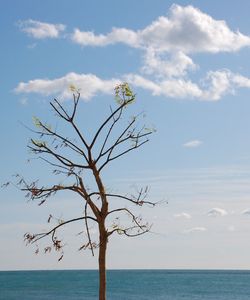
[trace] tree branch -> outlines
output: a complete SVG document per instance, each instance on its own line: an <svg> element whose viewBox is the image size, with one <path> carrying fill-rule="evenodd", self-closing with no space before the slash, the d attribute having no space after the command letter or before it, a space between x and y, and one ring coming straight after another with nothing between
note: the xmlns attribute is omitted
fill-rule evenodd
<svg viewBox="0 0 250 300"><path fill-rule="evenodd" d="M100 133L106 125L116 114L118 112L124 108L122 107L124 107L130 103L134 101L134 97L130 97L132 98L128 100L123 102L108 118L104 121L97 131L90 145L90 148L92 148L96 141Z"/></svg>
<svg viewBox="0 0 250 300"><path fill-rule="evenodd" d="M119 198L133 203L134 204L141 206L145 204L147 204L153 206L153 207L159 203L157 202L144 201L147 195L147 186L144 191L142 188L138 193L138 195L137 197L133 196L126 196L119 194L105 193L106 197L110 197ZM90 197L96 195L100 195L100 193L98 192L93 192L89 194Z"/></svg>
<svg viewBox="0 0 250 300"><path fill-rule="evenodd" d="M79 99L77 97L77 99L74 103L74 107L72 116L70 117L66 111L59 102L55 99L54 100L63 112L66 115L64 115L57 109L55 105L51 102L50 103L54 110L58 113L60 117L71 124L82 142L83 142L84 146L88 149L89 147L87 143L83 137L83 135L82 135L77 127L74 122L74 118L77 104L78 104ZM79 96L80 98L80 93Z"/></svg>
<svg viewBox="0 0 250 300"><path fill-rule="evenodd" d="M109 157L110 156L115 147L119 145L122 142L126 140L131 138L131 135L129 135L125 140L124 138L121 142L120 140L125 133L127 132L130 127L134 124L135 120L133 120L126 128L118 138L115 143L104 152L103 151L102 153L103 149L101 150L100 154L97 159L96 162L103 156L104 156L108 153L109 153Z"/></svg>
<svg viewBox="0 0 250 300"><path fill-rule="evenodd" d="M24 236L25 240L27 240L28 243L32 243L32 244L45 237L50 235L51 234L55 234L56 230L61 227L67 224L81 220L88 219L90 219L96 222L98 220L90 216L84 217L86 216L82 217L71 219L67 221L63 222L58 225L54 227L50 230L49 231L44 233L40 233L32 235L28 233L27 232Z"/></svg>
<svg viewBox="0 0 250 300"><path fill-rule="evenodd" d="M134 229L138 229L138 227L136 226L132 226L134 227L129 227L124 229L118 228L117 228L113 230L108 233L109 236L113 234L115 232L117 232L119 234L124 234L129 237L136 237L144 234L150 231L150 228L148 228L145 226L144 225L145 229L145 230L142 231L135 234L129 234L128 231L130 231Z"/></svg>
<svg viewBox="0 0 250 300"><path fill-rule="evenodd" d="M92 243L90 234L88 225L87 214L87 208L88 204L86 201L85 206L85 211L84 209L85 215L85 223L87 234L90 247L92 254L93 257L94 255L93 245Z"/></svg>
<svg viewBox="0 0 250 300"><path fill-rule="evenodd" d="M110 127L105 139L101 149L99 155L96 160L96 163L100 158L102 156L106 154L103 154L103 151L110 135L115 125L119 120L122 114L122 108L119 112L118 118L117 116L116 119L113 115L113 122L111 126ZM112 109L111 108L111 113L113 113Z"/></svg>
<svg viewBox="0 0 250 300"><path fill-rule="evenodd" d="M32 143L36 148L29 146L27 147L30 148L33 152L38 153L46 153L50 154L54 157L64 165L68 167L76 167L84 169L90 169L90 166L88 165L82 165L74 163L69 159L57 153L52 150L43 142L37 142L32 139L31 140Z"/></svg>
<svg viewBox="0 0 250 300"><path fill-rule="evenodd" d="M71 149L81 155L83 155L87 163L88 163L88 160L86 155L84 151L75 144L68 139L63 137L63 136L59 134L54 131L53 131L45 125L40 121L39 122L39 126L40 126L47 132L35 132L38 134L45 135L43 134L48 135L56 137L63 141Z"/></svg>
<svg viewBox="0 0 250 300"><path fill-rule="evenodd" d="M135 226L130 227L123 229L125 228L121 228L118 226L111 231L107 232L109 236L116 232L120 234L124 234L131 237L133 236L137 236L145 233L149 231L150 229L151 228L147 225L149 224L140 224L140 219L133 214L129 209L125 208L117 208L119 209L115 209L109 212L108 215L114 213L121 212L125 212L129 214L132 218L132 220L135 224ZM131 231L136 229L140 231L135 234L128 234L128 231Z"/></svg>
<svg viewBox="0 0 250 300"><path fill-rule="evenodd" d="M144 144L148 142L148 140L145 140L139 144L137 144L134 146L124 151L119 154L118 154L115 156L110 158L109 155L106 161L102 164L98 170L100 172L109 162L118 158L122 156L135 149L140 147Z"/></svg>
<svg viewBox="0 0 250 300"><path fill-rule="evenodd" d="M80 97L80 93L78 91L77 96L76 98L75 94L73 94L74 100L74 105L73 112L71 118L72 122L75 116L76 110Z"/></svg>

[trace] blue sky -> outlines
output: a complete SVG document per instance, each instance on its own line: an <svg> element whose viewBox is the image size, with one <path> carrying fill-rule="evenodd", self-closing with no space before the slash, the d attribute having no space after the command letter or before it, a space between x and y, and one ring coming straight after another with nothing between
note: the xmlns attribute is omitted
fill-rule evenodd
<svg viewBox="0 0 250 300"><path fill-rule="evenodd" d="M0 96L2 100L1 119L1 182L5 182L15 173L21 173L30 179L38 177L45 181L52 178L49 171L37 161L27 164L29 156L26 146L31 134L21 123L32 126L32 115L55 124L48 102L55 97L64 102L66 106L70 104L69 84L73 84L80 88L82 96L80 126L90 136L109 110L109 105L114 105L113 93L114 85L125 80L129 83L137 95L137 103L131 108L131 114L146 111L146 123L155 127L157 131L146 146L113 164L104 175L107 186L122 191L126 191L136 185L150 185L150 199L158 201L169 201L153 209L146 208L140 212L153 226L154 233L137 239L112 238L109 244L108 268L250 268L249 239L250 227L250 71L248 64L250 57L250 40L249 1L123 1L23 1L11 0L0 5L1 56L1 85ZM18 190L12 188L1 191L0 230L0 269L97 268L96 259L92 259L89 253L76 252L79 240L69 230L64 233L68 244L65 259L59 264L53 255L34 255L34 249L23 246L22 235L27 231L45 228L47 216L52 212L60 217L72 216L79 211L79 199L66 195L41 207L27 202ZM137 251L141 253L140 257L134 256Z"/></svg>

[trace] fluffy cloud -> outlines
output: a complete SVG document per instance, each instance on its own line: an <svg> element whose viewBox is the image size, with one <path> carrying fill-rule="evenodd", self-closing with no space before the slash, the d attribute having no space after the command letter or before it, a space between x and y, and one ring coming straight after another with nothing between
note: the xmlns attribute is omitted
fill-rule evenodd
<svg viewBox="0 0 250 300"><path fill-rule="evenodd" d="M69 85L73 84L80 89L82 98L87 100L95 95L100 92L110 94L113 92L115 85L121 82L117 79L103 80L96 76L92 74L78 74L73 72L65 75L65 76L51 80L47 79L39 79L31 80L26 83L22 82L16 87L15 92L20 93L38 93L44 95L57 95L63 99L67 98L71 98L72 93L69 89Z"/></svg>
<svg viewBox="0 0 250 300"><path fill-rule="evenodd" d="M195 82L188 78L189 72L194 71L199 67L190 57L191 53L200 52L214 53L223 52L233 52L250 45L250 37L234 31L230 30L225 21L219 21L191 6L185 6L173 5L168 15L160 17L144 28L137 31L125 28L114 28L107 34L96 34L90 31L80 31L77 27L71 36L72 41L83 46L96 46L103 47L111 44L122 43L134 48L142 49L143 53L143 65L140 69L140 73L123 74L119 79L104 80L92 74L80 74L70 73L60 78L50 80L42 79L37 79L24 83L19 84L15 91L25 93L34 92L48 95L53 94L58 94L65 98L68 97L67 87L68 82L72 82L82 88L82 97L88 100L98 92L106 93L114 88L110 86L118 81L126 81L134 87L145 89L155 96L206 101L219 101L224 95L233 94L240 88L250 88L250 79L226 69L212 71L208 71L204 78ZM47 37L54 38L58 37L65 28L63 24L49 24L32 20L28 20L20 23L21 29L34 37L42 39Z"/></svg>
<svg viewBox="0 0 250 300"><path fill-rule="evenodd" d="M169 18L165 17L161 17L143 30L138 33L141 44L146 46L153 45L153 47L162 51L174 51L178 50L190 53L191 52L214 52L212 53L223 51L236 51L245 46L250 46L250 38L238 32L232 32L224 21L215 20L207 14L203 13L198 9L191 6L182 7L178 5L173 5L171 9Z"/></svg>
<svg viewBox="0 0 250 300"><path fill-rule="evenodd" d="M195 227L188 229L184 230L184 233L189 233L200 232L204 232L208 230L204 227Z"/></svg>
<svg viewBox="0 0 250 300"><path fill-rule="evenodd" d="M150 48L146 50L146 54L144 57L144 65L141 70L146 74L152 74L156 73L160 77L166 76L169 77L174 77L185 76L188 70L195 70L197 67L192 60L192 59L182 52L180 51L172 54L170 58L162 55L153 50Z"/></svg>
<svg viewBox="0 0 250 300"><path fill-rule="evenodd" d="M183 144L183 147L190 148L194 148L199 147L202 143L202 141L198 140L193 140L189 141Z"/></svg>
<svg viewBox="0 0 250 300"><path fill-rule="evenodd" d="M132 83L135 86L151 91L152 95L169 97L174 98L191 99L197 99L203 101L217 101L221 99L224 95L230 94L234 94L238 88L250 88L250 79L239 74L231 72L230 70L224 69L223 70L209 71L205 79L201 80L200 84L195 83L190 80L183 78L175 78L164 80L164 79L152 81L140 75L134 74L126 75L125 78L128 82Z"/></svg>
<svg viewBox="0 0 250 300"><path fill-rule="evenodd" d="M226 210L219 208L215 208L211 209L207 214L210 218L211 217L226 216L228 214Z"/></svg>
<svg viewBox="0 0 250 300"><path fill-rule="evenodd" d="M147 90L154 96L160 96L185 99L195 99L209 101L218 101L225 94L234 92L236 88L250 87L250 79L242 76L238 74L234 74L227 70L221 70L223 71L210 72L208 76L210 78L206 82L206 86L200 86L192 82L192 81L179 78L166 80L154 81L137 74L125 74L120 78L104 80L93 74L85 74L69 73L60 78L52 79L37 79L31 80L26 83L22 82L16 87L15 91L19 93L38 93L46 95L59 95L65 99L69 96L68 88L69 84L74 84L81 89L82 97L85 99L89 99L100 92L105 93L111 93L116 84L122 81L126 81L133 86ZM202 143L199 141L190 141L182 146L189 147L193 147L198 146ZM217 85L219 89L215 89Z"/></svg>
<svg viewBox="0 0 250 300"><path fill-rule="evenodd" d="M174 214L174 217L177 218L191 219L191 215L187 213L183 212L182 213L176 214Z"/></svg>
<svg viewBox="0 0 250 300"><path fill-rule="evenodd" d="M136 74L130 74L125 77L127 81L131 82L136 86L149 90L153 95L176 98L184 98L197 99L209 101L217 101L227 94L234 93L237 88L250 87L250 79L242 76L238 74L234 74L228 70L220 70L208 72L206 78L199 83L195 83L186 78L189 71L195 71L198 67L189 55L196 52L218 53L219 52L232 52L237 51L243 47L250 46L250 37L234 31L230 30L225 21L216 20L192 6L185 6L173 5L168 16L162 16L144 28L136 31L124 28L114 28L107 34L101 34L97 35L93 32L76 29L72 35L72 41L83 46L105 46L117 43L122 43L135 48L139 48L144 51L143 64L141 70L143 74L155 77L156 79L148 78L144 76Z"/></svg>
<svg viewBox="0 0 250 300"><path fill-rule="evenodd" d="M192 81L179 78L174 79L154 81L137 74L124 74L121 78L104 80L93 74L85 74L69 73L62 77L50 80L48 79L37 79L19 83L15 91L19 93L38 93L46 95L59 95L66 99L69 96L68 87L72 83L81 88L82 97L85 99L89 99L99 92L106 93L110 93L116 84L122 81L126 81L133 86L147 90L154 96L161 96L173 98L188 99L196 99L206 101L219 101L223 95L235 92L236 88L250 88L250 79L242 76L238 74L234 74L227 70L222 70L215 72L209 72L205 82L207 83L200 86L192 82ZM196 140L185 143L183 146L188 147L195 147L200 146L201 142Z"/></svg>
<svg viewBox="0 0 250 300"><path fill-rule="evenodd" d="M203 93L203 99L208 100L219 100L220 98L226 94L234 93L237 88L250 88L250 79L239 74L232 73L230 70L224 69L222 70L212 71L208 72L207 76L203 82L203 85L205 89Z"/></svg>
<svg viewBox="0 0 250 300"><path fill-rule="evenodd" d="M19 26L21 30L34 38L38 39L53 38L58 38L61 32L65 30L65 25L61 24L54 24L46 23L30 19L28 20L19 22Z"/></svg>
<svg viewBox="0 0 250 300"><path fill-rule="evenodd" d="M149 90L152 94L152 95L157 96L161 95L161 89L160 85L156 82L150 81L152 80L147 79L142 76L135 74L128 74L124 76L125 81L126 81L134 86L139 87L143 89Z"/></svg>
<svg viewBox="0 0 250 300"><path fill-rule="evenodd" d="M133 86L142 88L151 91L152 95L157 96L161 96L175 98L198 98L202 97L203 92L202 91L197 84L194 83L189 80L181 79L182 78L177 79L173 79L156 81L149 80L142 76L137 74L129 74L124 76L125 80L133 85Z"/></svg>
<svg viewBox="0 0 250 300"><path fill-rule="evenodd" d="M186 53L197 52L210 52L214 53L222 51L236 51L245 46L250 46L250 38L242 34L238 31L234 32L230 30L225 21L216 20L192 6L183 7L178 5L172 5L169 16L162 16L143 29L135 31L124 28L113 28L111 32L105 35L104 34L96 35L92 32L86 31L75 30L72 36L73 41L83 46L105 46L109 44L119 43L123 43L132 47L143 48L151 48L163 52L181 51Z"/></svg>

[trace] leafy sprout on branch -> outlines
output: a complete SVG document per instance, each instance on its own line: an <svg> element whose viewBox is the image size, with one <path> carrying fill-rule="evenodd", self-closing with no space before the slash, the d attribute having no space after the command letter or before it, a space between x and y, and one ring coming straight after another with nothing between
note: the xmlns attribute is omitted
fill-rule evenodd
<svg viewBox="0 0 250 300"><path fill-rule="evenodd" d="M72 106L69 111L61 102L55 99L49 104L59 119L71 130L72 135L66 136L62 130L56 129L36 117L32 118L36 129L31 130L36 137L31 139L28 147L32 154L50 167L55 176L62 176L67 179L61 183L57 182L47 186L40 185L39 181L27 182L22 176L17 175L17 186L26 193L26 198L33 201L37 201L38 205L46 203L50 197L67 191L76 195L82 200L82 211L73 218L66 220L57 219L50 215L47 220L50 227L47 231L36 233L25 233L24 238L27 244L37 244L48 237L51 243L44 248L44 252L48 253L54 250L61 253L59 260L63 258L63 242L58 236L60 229L78 221L84 229L86 239L79 248L79 250L90 249L94 256L95 249L99 248L99 270L100 282L99 299L105 299L106 281L106 254L108 239L115 233L132 237L138 236L149 232L152 225L146 222L132 210L131 205L139 207L146 205L154 207L156 203L147 200L148 188L139 189L136 194L122 194L108 192L103 181L103 172L111 163L120 158L139 148L148 142L150 136L155 130L140 124L139 120L143 119L144 115L139 114L129 118L124 126L124 121L127 111L135 101L136 96L126 82L115 86L115 93L116 107L110 109L108 116L102 121L92 137L87 139L84 131L79 128L76 117L79 112L80 92L74 85L70 86L73 96ZM99 236L96 242L89 229L94 226L98 229ZM93 186L89 187L87 184L88 178L92 178ZM125 217L130 220L129 224L121 224ZM107 220L114 218L111 226L107 226ZM112 209L108 208L112 203Z"/></svg>

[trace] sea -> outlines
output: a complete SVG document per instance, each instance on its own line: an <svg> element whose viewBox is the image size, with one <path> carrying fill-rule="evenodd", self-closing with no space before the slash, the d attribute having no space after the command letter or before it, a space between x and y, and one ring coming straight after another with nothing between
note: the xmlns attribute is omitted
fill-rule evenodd
<svg viewBox="0 0 250 300"><path fill-rule="evenodd" d="M214 300L250 300L250 271L210 270L109 270L107 273L107 299L110 300ZM3 300L63 300L94 300L98 299L98 271L94 270L66 270L60 271L0 271L0 299Z"/></svg>

